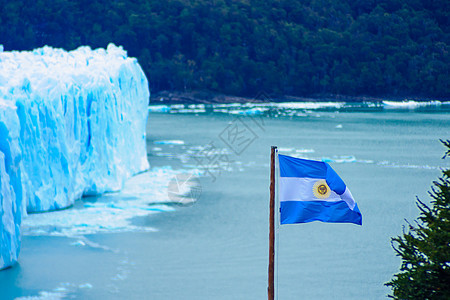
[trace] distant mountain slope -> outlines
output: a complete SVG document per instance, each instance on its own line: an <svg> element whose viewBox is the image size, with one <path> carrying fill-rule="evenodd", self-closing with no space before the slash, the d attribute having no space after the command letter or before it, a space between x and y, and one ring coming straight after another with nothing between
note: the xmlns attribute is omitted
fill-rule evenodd
<svg viewBox="0 0 450 300"><path fill-rule="evenodd" d="M333 94L381 96L421 96L441 98L450 96L449 20L450 2L445 0L436 1L418 0L386 0L382 1L362 0L333 1L329 0L150 0L77 0L30 0L18 1L0 0L0 42L8 50L23 50L48 45L70 49L86 44L95 47L104 47L110 42L123 45L130 55L138 58L148 77L152 91L169 90L208 90L232 95L253 96L262 90L273 95L290 95Z"/></svg>

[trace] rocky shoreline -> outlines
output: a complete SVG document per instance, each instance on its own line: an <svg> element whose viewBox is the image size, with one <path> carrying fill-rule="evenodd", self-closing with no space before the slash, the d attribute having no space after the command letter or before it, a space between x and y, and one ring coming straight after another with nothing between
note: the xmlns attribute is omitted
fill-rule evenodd
<svg viewBox="0 0 450 300"><path fill-rule="evenodd" d="M252 98L248 97L243 97L228 95L207 91L190 91L186 92L174 91L159 91L161 92L151 93L150 103L154 105L159 104L214 104L221 103L225 104L234 103L257 103L280 102L374 102L374 103L388 100L391 101L401 101L410 100L423 102L434 101L449 101L450 99L436 99L420 97L399 97L391 96L380 98L381 97L361 96L352 96L325 94L323 95L315 95L308 97L286 96L272 96L263 92Z"/></svg>

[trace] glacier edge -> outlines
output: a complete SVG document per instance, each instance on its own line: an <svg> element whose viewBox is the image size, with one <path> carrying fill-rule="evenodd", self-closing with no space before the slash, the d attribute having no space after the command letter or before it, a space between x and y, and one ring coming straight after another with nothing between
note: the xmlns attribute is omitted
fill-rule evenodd
<svg viewBox="0 0 450 300"><path fill-rule="evenodd" d="M32 51L14 52L0 52L0 249L0 269L10 266L16 261L20 250L20 226L22 218L27 212L39 212L67 208L83 195L90 195L119 190L130 176L150 168L147 159L145 133L149 95L147 79L136 59L128 57L126 51L110 43L106 49L92 50L88 47L81 47L70 52L45 46Z"/></svg>

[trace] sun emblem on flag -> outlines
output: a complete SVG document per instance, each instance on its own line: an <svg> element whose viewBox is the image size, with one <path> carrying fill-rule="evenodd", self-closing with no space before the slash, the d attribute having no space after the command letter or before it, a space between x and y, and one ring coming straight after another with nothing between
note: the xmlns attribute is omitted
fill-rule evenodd
<svg viewBox="0 0 450 300"><path fill-rule="evenodd" d="M329 197L331 192L331 190L327 184L325 180L320 180L316 182L313 187L313 192L314 196L320 199L325 199Z"/></svg>

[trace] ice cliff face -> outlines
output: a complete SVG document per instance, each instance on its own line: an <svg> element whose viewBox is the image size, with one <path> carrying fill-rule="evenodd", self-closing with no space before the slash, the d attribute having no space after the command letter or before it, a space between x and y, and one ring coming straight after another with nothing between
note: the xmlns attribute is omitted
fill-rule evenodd
<svg viewBox="0 0 450 300"><path fill-rule="evenodd" d="M20 165L20 154L21 152L19 142L20 126L18 118L15 112L16 108L13 104L4 102L0 98L0 270L9 265L17 259L20 248L20 227L22 216L24 209L23 203L24 203Z"/></svg>
<svg viewBox="0 0 450 300"><path fill-rule="evenodd" d="M145 131L149 94L147 80L137 61L128 57L123 49L110 44L107 49L92 50L86 46L70 52L46 47L29 52L0 52L0 239L0 269L9 265L17 259L20 244L19 233L21 218L25 211L32 212L53 210L68 207L81 196L119 190L127 178L148 168L145 141Z"/></svg>

